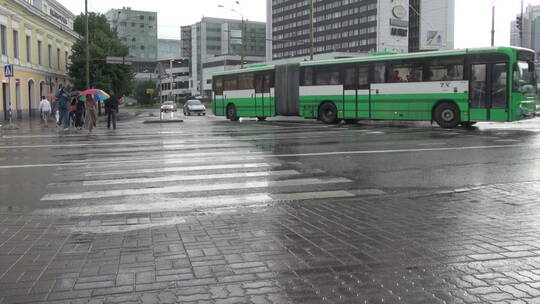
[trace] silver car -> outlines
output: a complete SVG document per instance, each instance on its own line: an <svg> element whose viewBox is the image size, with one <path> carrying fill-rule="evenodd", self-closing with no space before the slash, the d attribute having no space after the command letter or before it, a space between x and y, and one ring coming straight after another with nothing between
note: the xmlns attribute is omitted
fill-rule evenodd
<svg viewBox="0 0 540 304"><path fill-rule="evenodd" d="M197 115L206 115L206 109L204 105L198 100L188 100L185 104L183 108L183 112L185 116L191 116L192 114Z"/></svg>
<svg viewBox="0 0 540 304"><path fill-rule="evenodd" d="M173 101L166 101L161 105L160 110L162 112L176 112L177 110L177 106L175 102Z"/></svg>

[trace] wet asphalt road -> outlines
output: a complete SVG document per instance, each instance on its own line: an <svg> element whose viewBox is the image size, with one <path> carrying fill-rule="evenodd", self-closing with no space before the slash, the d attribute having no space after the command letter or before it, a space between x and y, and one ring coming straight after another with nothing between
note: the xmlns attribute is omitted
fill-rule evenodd
<svg viewBox="0 0 540 304"><path fill-rule="evenodd" d="M540 163L537 150L540 146L540 119L507 124L481 123L474 129L443 130L428 123L378 122L330 126L309 120L278 118L263 122L248 120L232 123L216 117L186 117L184 123L142 124L149 117L146 111L128 111L116 130L98 129L97 136L87 137L83 131L64 132L40 127L37 122L19 122L20 131L5 131L0 141L0 293L0 303L72 301L99 303L192 303L395 303L496 303L535 303L540 295L540 230L536 214L540 213Z"/></svg>

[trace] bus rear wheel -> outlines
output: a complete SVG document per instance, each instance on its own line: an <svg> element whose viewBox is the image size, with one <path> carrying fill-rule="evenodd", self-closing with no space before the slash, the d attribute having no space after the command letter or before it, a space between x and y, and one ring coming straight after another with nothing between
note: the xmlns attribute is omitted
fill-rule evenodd
<svg viewBox="0 0 540 304"><path fill-rule="evenodd" d="M239 116L238 118L237 113L235 105L232 105L232 104L227 107L227 118L232 121L237 121L239 120Z"/></svg>
<svg viewBox="0 0 540 304"><path fill-rule="evenodd" d="M443 102L436 107L434 111L434 119L440 127L445 128L454 128L459 125L461 121L460 117L460 113L458 107L454 103L448 102Z"/></svg>
<svg viewBox="0 0 540 304"><path fill-rule="evenodd" d="M333 103L329 102L325 102L319 109L319 119L323 122L327 124L334 124L338 122L337 113L337 109L336 107Z"/></svg>
<svg viewBox="0 0 540 304"><path fill-rule="evenodd" d="M257 117L257 120L260 121L266 121L267 117Z"/></svg>

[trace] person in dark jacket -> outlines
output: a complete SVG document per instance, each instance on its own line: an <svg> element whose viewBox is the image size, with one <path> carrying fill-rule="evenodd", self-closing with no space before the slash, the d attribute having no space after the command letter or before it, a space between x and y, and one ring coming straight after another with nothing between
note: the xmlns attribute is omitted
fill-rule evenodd
<svg viewBox="0 0 540 304"><path fill-rule="evenodd" d="M111 96L105 101L105 109L108 119L107 128L110 129L112 122L113 129L116 129L116 118L118 111L118 100L115 95L113 91L111 91L109 95Z"/></svg>
<svg viewBox="0 0 540 304"><path fill-rule="evenodd" d="M58 108L60 116L59 123L62 127L63 124L63 126L66 131L69 130L69 106L70 104L68 94L66 93L64 88L62 87L59 91L56 96L58 100Z"/></svg>
<svg viewBox="0 0 540 304"><path fill-rule="evenodd" d="M75 118L75 127L79 129L80 130L83 128L84 124L84 119L83 119L85 111L85 104L83 101L79 100L78 99L76 103Z"/></svg>

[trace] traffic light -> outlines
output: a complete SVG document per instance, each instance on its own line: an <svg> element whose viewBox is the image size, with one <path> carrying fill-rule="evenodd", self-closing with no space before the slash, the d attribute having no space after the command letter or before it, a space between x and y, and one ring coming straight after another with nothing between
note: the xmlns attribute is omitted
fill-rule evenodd
<svg viewBox="0 0 540 304"><path fill-rule="evenodd" d="M516 25L517 29L521 30L522 28L522 18L523 17L520 16L516 17Z"/></svg>

